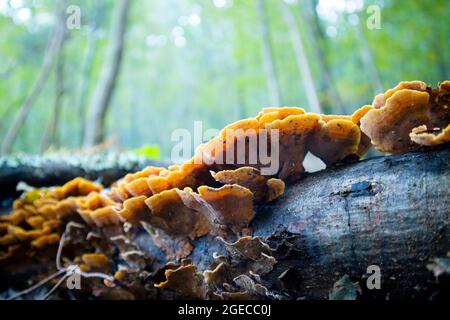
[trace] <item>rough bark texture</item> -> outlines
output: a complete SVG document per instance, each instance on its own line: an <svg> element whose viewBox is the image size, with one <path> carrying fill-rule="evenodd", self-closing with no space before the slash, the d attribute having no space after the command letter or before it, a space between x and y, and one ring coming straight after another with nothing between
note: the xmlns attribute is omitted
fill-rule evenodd
<svg viewBox="0 0 450 320"><path fill-rule="evenodd" d="M439 150L375 158L349 165L312 174L299 182L288 187L283 197L259 211L251 225L254 234L269 239L272 246L279 244L285 239L292 244L290 255L278 262L271 275L274 286L280 274L290 268L295 269L299 295L308 298L326 298L334 283L345 274L364 283L367 267L375 264L381 268L382 280L381 290L372 290L371 295L392 298L428 298L433 290L435 278L426 266L430 259L445 256L450 249L450 229L449 225L450 205L450 148ZM224 248L214 238L202 238L197 241L193 256L195 262L206 267L213 252L224 252Z"/></svg>
<svg viewBox="0 0 450 320"><path fill-rule="evenodd" d="M433 274L426 267L432 258L445 256L450 248L450 229L449 225L450 207L450 147L435 150L375 158L311 174L300 181L287 187L285 194L275 202L258 209L255 217L250 226L255 236L261 236L276 252L277 263L273 271L262 278L270 289L281 289L290 286L289 293L292 298L327 299L334 283L346 275L359 284L365 298L396 299L401 298L428 299L439 290L439 296L448 297L450 286L448 274L439 285ZM227 251L222 242L210 235L194 240L194 249L190 257L200 270L208 269L215 251L221 255ZM156 246L146 232L142 231L135 239L141 248L163 263L166 259L165 254ZM366 286L367 267L375 264L381 268L381 290L368 290ZM39 171L44 176L58 174L58 165L53 165L51 171ZM278 278L284 273L284 283ZM74 169L73 174L78 174L78 169ZM0 178L4 189L4 179Z"/></svg>

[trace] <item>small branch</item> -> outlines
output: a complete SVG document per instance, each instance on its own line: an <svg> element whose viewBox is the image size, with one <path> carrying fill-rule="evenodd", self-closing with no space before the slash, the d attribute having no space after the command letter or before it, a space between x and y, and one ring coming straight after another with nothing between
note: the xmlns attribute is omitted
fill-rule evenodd
<svg viewBox="0 0 450 320"><path fill-rule="evenodd" d="M52 295L54 291L60 287L64 280L65 280L75 272L77 272L81 277L88 278L100 278L108 281L109 283L114 284L116 280L112 276L99 272L89 272L75 271L80 269L78 265L70 265L67 267L62 267L61 260L62 252L64 244L66 237L66 233L70 225L70 222L61 236L59 243L57 252L55 260L57 271L51 275L42 280L36 284L8 298L8 300L14 300L20 297L30 293L35 290L62 274L63 275L58 281L42 298L42 300L46 300Z"/></svg>

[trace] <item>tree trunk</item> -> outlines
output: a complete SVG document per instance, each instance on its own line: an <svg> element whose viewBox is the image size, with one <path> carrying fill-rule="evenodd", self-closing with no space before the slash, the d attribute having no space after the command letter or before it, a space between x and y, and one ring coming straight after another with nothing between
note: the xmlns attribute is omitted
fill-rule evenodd
<svg viewBox="0 0 450 320"><path fill-rule="evenodd" d="M243 119L248 118L248 114L246 106L245 91L245 86L241 82L239 77L241 76L246 77L246 63L245 59L238 59L237 65L234 69L234 84L236 92L237 107L236 118L239 119Z"/></svg>
<svg viewBox="0 0 450 320"><path fill-rule="evenodd" d="M269 92L269 97L271 106L277 107L281 106L280 91L276 72L275 61L272 49L270 33L270 25L269 18L267 12L265 0L256 0L256 5L259 17L260 32L261 32L263 51L263 58L268 88Z"/></svg>
<svg viewBox="0 0 450 320"><path fill-rule="evenodd" d="M110 104L116 83L122 59L124 48L124 37L127 24L129 7L129 0L119 0L117 3L114 16L112 20L112 33L107 56L102 69L100 78L93 97L90 117L87 124L84 139L84 147L92 146L104 140L105 130L105 120L108 108Z"/></svg>
<svg viewBox="0 0 450 320"><path fill-rule="evenodd" d="M364 275L371 264L381 267L381 290L374 290L369 293L379 298L410 298L428 298L436 279L426 266L430 258L445 257L450 248L450 148L445 149L374 158L349 165L329 169L309 175L304 179L287 187L285 194L281 198L259 210L250 226L254 235L266 238L273 248L287 241L292 254L279 259L268 281L274 285L279 283L278 276L291 267L298 274L297 296L313 299L327 298L333 284L345 274L365 285ZM213 252L224 253L226 248L212 236L196 240L193 256L194 263L206 268L212 260Z"/></svg>
<svg viewBox="0 0 450 320"><path fill-rule="evenodd" d="M58 54L57 61L55 81L55 94L52 113L50 119L49 123L42 139L40 151L43 153L52 145L57 148L59 147L58 130L63 97L65 89L64 86L64 68L65 64L64 59L64 44L67 38L65 36L61 44L61 47Z"/></svg>
<svg viewBox="0 0 450 320"><path fill-rule="evenodd" d="M323 84L328 96L330 106L333 113L340 113L344 114L349 113L343 102L333 79L332 73L324 52L326 40L321 27L319 18L316 9L316 1L311 0L306 2L305 6L299 6L300 12L308 27L310 37L309 41L314 49L319 68L320 76L322 79Z"/></svg>
<svg viewBox="0 0 450 320"><path fill-rule="evenodd" d="M384 92L382 83L381 79L373 54L372 50L368 42L363 30L363 19L361 15L359 15L359 21L355 28L356 28L356 34L358 42L360 47L363 64L364 64L370 80L369 81L373 84L374 93L377 94Z"/></svg>
<svg viewBox="0 0 450 320"><path fill-rule="evenodd" d="M281 4L283 17L288 27L295 53L298 68L301 76L305 94L307 98L309 106L309 111L317 113L322 113L322 111L312 76L309 64L303 43L302 36L298 28L294 17L290 9L288 4L281 0Z"/></svg>
<svg viewBox="0 0 450 320"><path fill-rule="evenodd" d="M85 135L86 121L86 107L88 95L89 81L91 74L95 53L97 39L96 38L96 27L91 25L88 34L88 41L84 60L82 65L80 87L78 97L78 107L77 109L79 113L80 138L79 142L80 148L83 144L83 140Z"/></svg>
<svg viewBox="0 0 450 320"><path fill-rule="evenodd" d="M0 205L5 198L19 195L16 189L17 184L22 181L32 186L39 187L48 187L57 185L61 185L79 176L84 178L93 180L100 179L105 185L109 185L113 182L121 178L127 173L138 171L149 165L155 165L160 166L168 164L161 161L154 161L131 154L119 154L110 152L90 155L45 155L41 156L33 155L24 155L18 156L0 157ZM104 159L108 159L106 163Z"/></svg>
<svg viewBox="0 0 450 320"><path fill-rule="evenodd" d="M57 21L49 44L47 48L39 74L28 95L19 109L11 125L8 130L2 143L1 154L6 154L10 153L20 130L24 124L27 118L32 106L37 98L38 98L44 86L47 81L54 63L55 58L60 50L64 38L66 33L65 14L65 0L61 0L58 5L56 13Z"/></svg>

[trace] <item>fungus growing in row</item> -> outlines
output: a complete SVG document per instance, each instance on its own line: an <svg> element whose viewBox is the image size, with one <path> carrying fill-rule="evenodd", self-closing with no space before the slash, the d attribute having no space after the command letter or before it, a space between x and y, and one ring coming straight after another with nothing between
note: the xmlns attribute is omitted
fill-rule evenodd
<svg viewBox="0 0 450 320"><path fill-rule="evenodd" d="M225 127L220 134L209 142L199 147L196 154L196 160L207 162L212 170L218 171L249 166L260 170L268 166L254 155L260 156L261 149L269 151L267 156L277 153L279 165L277 172L273 172L272 176L291 181L300 179L304 173L303 163L306 153L310 151L321 159L328 165L332 165L349 157L358 158L364 155L371 145L366 135L362 134L359 128L361 117L371 109L363 107L350 116L319 115L307 113L301 108L289 107L282 108L265 108L257 117L238 121ZM280 148L272 150L274 145ZM271 132L278 132L274 137ZM263 132L266 136L260 136Z"/></svg>

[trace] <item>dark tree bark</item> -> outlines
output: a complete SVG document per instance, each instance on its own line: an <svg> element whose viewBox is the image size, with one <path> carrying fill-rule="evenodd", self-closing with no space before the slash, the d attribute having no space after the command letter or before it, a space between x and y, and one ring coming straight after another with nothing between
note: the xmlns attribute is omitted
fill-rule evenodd
<svg viewBox="0 0 450 320"><path fill-rule="evenodd" d="M327 298L334 283L345 274L365 284L364 276L369 265L378 265L381 269L381 290L373 290L370 294L385 298L388 293L390 298L426 298L430 296L435 277L426 267L430 258L445 257L450 247L450 147L446 149L375 158L344 166L315 173L288 187L283 197L259 210L251 225L254 235L269 239L269 243L273 247L285 240L292 244L291 251L296 253L279 260L269 280L275 285L281 273L290 268L295 269L298 275L298 296L317 299ZM193 256L194 262L205 268L210 264L213 252L226 252L223 247L213 236L197 239Z"/></svg>
<svg viewBox="0 0 450 320"><path fill-rule="evenodd" d="M450 147L435 150L374 158L311 174L294 184L288 185L285 194L275 202L259 208L250 226L254 236L261 236L276 252L277 262L273 271L262 278L269 289L280 289L280 275L289 270L292 277L290 295L294 298L327 299L334 283L346 275L361 286L364 298L395 299L429 299L438 289L448 293L449 284L439 286L432 272L426 268L432 258L447 256L450 245ZM194 249L190 257L200 270L208 269L215 253L224 254L226 250L222 242L212 236L205 236L194 241ZM161 262L167 261L164 254L143 230L134 240L144 250ZM365 286L367 278L367 268L372 265L380 266L381 275L381 290L368 290Z"/></svg>
<svg viewBox="0 0 450 320"><path fill-rule="evenodd" d="M102 142L105 134L105 119L113 94L120 68L124 50L124 39L128 18L129 4L129 0L118 0L116 6L114 16L112 20L112 32L108 50L108 54L103 66L96 90L95 90L91 107L91 114L87 124L84 139L84 146L89 147Z"/></svg>

